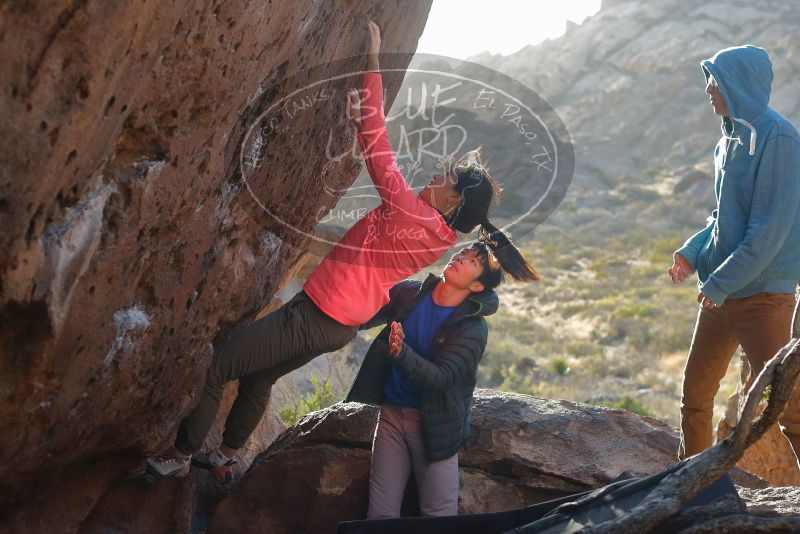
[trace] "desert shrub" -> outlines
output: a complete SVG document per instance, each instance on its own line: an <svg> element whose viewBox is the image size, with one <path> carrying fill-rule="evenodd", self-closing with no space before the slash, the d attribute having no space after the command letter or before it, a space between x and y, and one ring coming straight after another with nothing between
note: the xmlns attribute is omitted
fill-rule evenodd
<svg viewBox="0 0 800 534"><path fill-rule="evenodd" d="M570 368L567 362L564 358L555 358L550 361L549 367L552 372L556 374L561 376L565 375L569 372Z"/></svg>
<svg viewBox="0 0 800 534"><path fill-rule="evenodd" d="M329 379L320 380L316 375L312 374L310 378L312 385L312 391L297 402L286 405L278 410L278 415L287 427L292 426L304 416L311 412L317 411L330 406L336 402L333 386Z"/></svg>

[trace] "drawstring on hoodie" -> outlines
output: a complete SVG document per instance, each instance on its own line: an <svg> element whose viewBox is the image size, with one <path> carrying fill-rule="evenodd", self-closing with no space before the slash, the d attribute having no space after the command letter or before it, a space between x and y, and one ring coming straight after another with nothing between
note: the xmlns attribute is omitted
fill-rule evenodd
<svg viewBox="0 0 800 534"><path fill-rule="evenodd" d="M746 120L733 117L731 119L742 124L750 130L751 134L750 138L749 155L752 156L755 154L756 143L757 133L755 128L748 122ZM733 137L723 134L726 138L731 139L737 141L741 146L743 143L739 137Z"/></svg>

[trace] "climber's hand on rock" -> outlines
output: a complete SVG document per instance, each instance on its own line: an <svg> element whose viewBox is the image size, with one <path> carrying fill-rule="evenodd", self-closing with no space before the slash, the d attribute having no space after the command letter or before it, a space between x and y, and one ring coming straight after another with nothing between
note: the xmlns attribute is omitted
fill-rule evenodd
<svg viewBox="0 0 800 534"><path fill-rule="evenodd" d="M348 92L347 109L347 116L359 131L362 127L360 97L358 92L356 89L352 89Z"/></svg>
<svg viewBox="0 0 800 534"><path fill-rule="evenodd" d="M401 324L395 321L391 322L391 329L389 339L389 353L392 358L397 358L401 351L404 340L404 333Z"/></svg>
<svg viewBox="0 0 800 534"><path fill-rule="evenodd" d="M368 26L370 41L368 50L368 54L377 54L380 52L381 42L381 36L379 26L373 21L369 19Z"/></svg>
<svg viewBox="0 0 800 534"><path fill-rule="evenodd" d="M677 284L682 282L692 274L694 270L689 262L680 254L676 252L673 257L673 265L668 270L668 274L672 280L673 283Z"/></svg>
<svg viewBox="0 0 800 534"><path fill-rule="evenodd" d="M371 20L368 23L368 28L370 43L369 41L367 60L368 66L368 70L374 72L379 72L379 66L378 55L380 51L381 43L380 29L376 23Z"/></svg>

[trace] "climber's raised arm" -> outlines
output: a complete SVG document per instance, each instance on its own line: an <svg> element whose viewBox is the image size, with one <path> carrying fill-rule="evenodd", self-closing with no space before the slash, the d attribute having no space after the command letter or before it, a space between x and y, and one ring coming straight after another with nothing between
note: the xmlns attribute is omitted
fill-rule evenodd
<svg viewBox="0 0 800 534"><path fill-rule="evenodd" d="M349 95L348 108L350 116L359 131L358 138L369 174L384 204L391 206L403 205L414 201L415 197L413 190L409 187L398 168L394 151L390 145L386 129L383 102L383 89L378 57L381 44L380 28L372 21L368 21L369 41L367 56L367 72L362 74L358 93Z"/></svg>
<svg viewBox="0 0 800 534"><path fill-rule="evenodd" d="M374 21L370 20L368 23L368 27L370 39L367 55L368 70L372 72L380 72L379 64L379 60L378 56L380 52L381 40L380 30L378 26Z"/></svg>

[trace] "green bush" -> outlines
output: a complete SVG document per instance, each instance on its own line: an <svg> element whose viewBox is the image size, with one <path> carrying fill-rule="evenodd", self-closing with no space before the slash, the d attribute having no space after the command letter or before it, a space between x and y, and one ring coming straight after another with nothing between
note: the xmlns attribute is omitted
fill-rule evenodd
<svg viewBox="0 0 800 534"><path fill-rule="evenodd" d="M314 389L305 397L297 403L288 405L278 410L278 415L287 427L291 427L304 416L309 413L323 409L330 406L336 402L332 383L327 379L322 381L313 373L310 378Z"/></svg>
<svg viewBox="0 0 800 534"><path fill-rule="evenodd" d="M554 373L558 375L564 376L568 373L570 369L568 364L566 360L562 358L555 358L550 361L550 370Z"/></svg>

